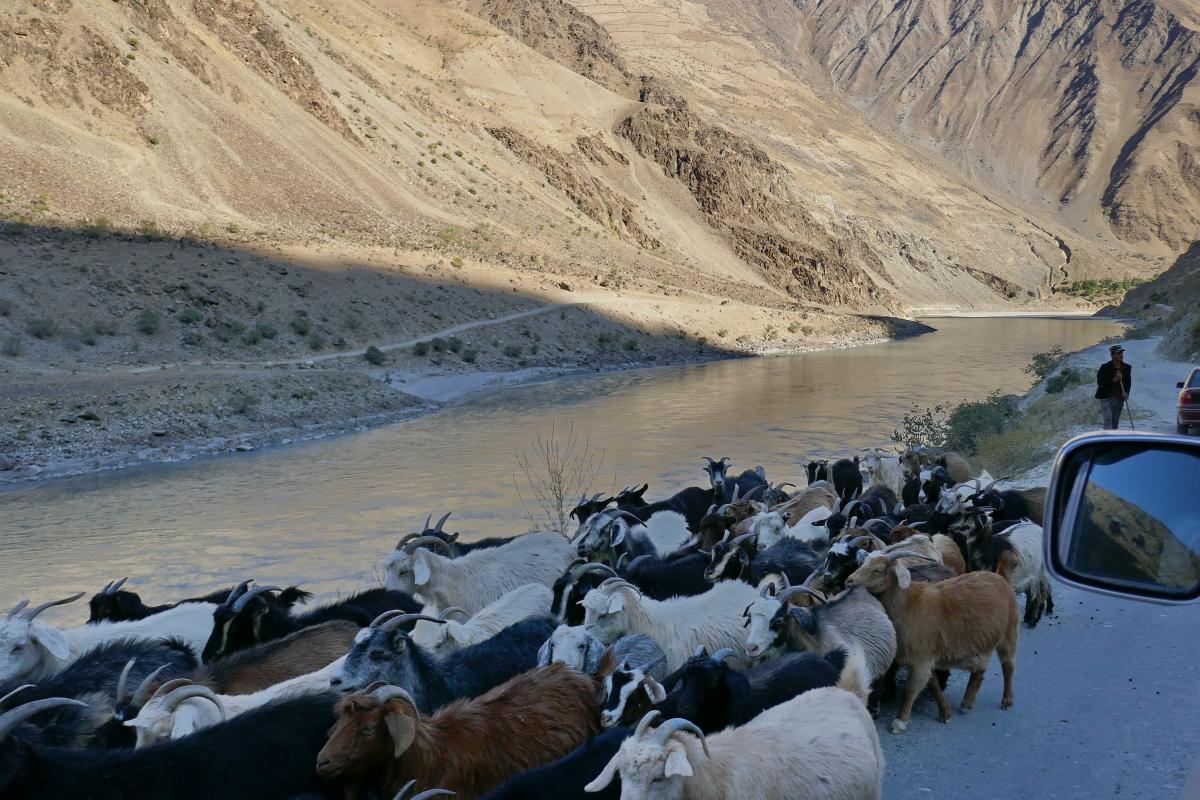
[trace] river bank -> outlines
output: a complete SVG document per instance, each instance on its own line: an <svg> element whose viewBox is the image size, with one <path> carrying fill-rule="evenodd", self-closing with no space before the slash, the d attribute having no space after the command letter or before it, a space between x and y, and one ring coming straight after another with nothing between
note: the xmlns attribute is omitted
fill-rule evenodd
<svg viewBox="0 0 1200 800"><path fill-rule="evenodd" d="M552 321L539 332L530 329L534 313L523 311L467 328L488 327L499 336L504 325L526 325L514 334L532 342L523 366L505 370L494 358L471 364L448 349L444 359L414 352L414 342L448 341L465 326L381 347L386 365L370 365L360 350L319 358L260 362L204 362L14 379L0 389L6 412L0 435L0 485L45 480L308 442L416 419L478 393L579 375L696 364L730 358L784 355L845 348L911 337L934 329L914 321L882 317L858 317L859 324L842 326L841 341L823 337L786 342L738 342L735 349L677 337L649 337L582 355L534 358L540 349L551 350L572 326L565 308L561 314L540 314Z"/></svg>

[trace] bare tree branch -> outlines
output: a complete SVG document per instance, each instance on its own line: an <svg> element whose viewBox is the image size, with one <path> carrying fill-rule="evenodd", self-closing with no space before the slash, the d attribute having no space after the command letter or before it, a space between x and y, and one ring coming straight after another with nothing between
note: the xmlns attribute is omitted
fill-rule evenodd
<svg viewBox="0 0 1200 800"><path fill-rule="evenodd" d="M561 437L553 421L547 437L539 433L528 450L516 455L517 469L513 475L513 484L533 530L556 532L564 536L568 535L568 516L578 497L590 491L597 475L603 466L604 452L592 452L588 438L577 435L572 422Z"/></svg>

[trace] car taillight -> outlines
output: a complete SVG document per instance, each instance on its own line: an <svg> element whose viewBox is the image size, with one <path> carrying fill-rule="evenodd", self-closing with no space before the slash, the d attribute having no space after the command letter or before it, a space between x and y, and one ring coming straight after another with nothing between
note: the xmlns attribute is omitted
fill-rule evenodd
<svg viewBox="0 0 1200 800"><path fill-rule="evenodd" d="M1186 390L1181 392L1179 398L1179 403L1183 405L1190 405L1200 403L1200 390Z"/></svg>

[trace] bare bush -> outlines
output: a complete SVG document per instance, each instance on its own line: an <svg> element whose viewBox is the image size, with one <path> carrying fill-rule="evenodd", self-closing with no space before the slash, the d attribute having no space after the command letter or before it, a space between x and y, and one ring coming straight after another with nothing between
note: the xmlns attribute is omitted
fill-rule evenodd
<svg viewBox="0 0 1200 800"><path fill-rule="evenodd" d="M588 438L577 435L572 422L561 436L553 421L547 436L539 433L527 451L516 454L517 468L513 475L513 484L531 525L532 530L553 532L568 536L569 510L574 506L579 496L590 492L595 478L603 466L605 453L592 451Z"/></svg>

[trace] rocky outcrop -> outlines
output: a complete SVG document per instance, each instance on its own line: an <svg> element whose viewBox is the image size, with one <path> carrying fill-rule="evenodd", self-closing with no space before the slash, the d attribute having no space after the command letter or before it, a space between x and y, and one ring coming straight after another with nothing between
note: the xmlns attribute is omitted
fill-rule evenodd
<svg viewBox="0 0 1200 800"><path fill-rule="evenodd" d="M635 210L627 199L619 195L607 185L580 168L565 155L550 147L537 143L510 127L487 128L489 133L519 157L545 175L549 184L567 195L583 213L595 221L618 232L645 248L653 249L659 246L659 241L649 234L637 221ZM602 153L593 140L587 147L594 153ZM610 149L612 159L622 155Z"/></svg>
<svg viewBox="0 0 1200 800"><path fill-rule="evenodd" d="M609 33L591 17L583 13L564 0L483 0L480 9L481 16L533 49L570 69L618 92L626 91L631 84L630 74Z"/></svg>

